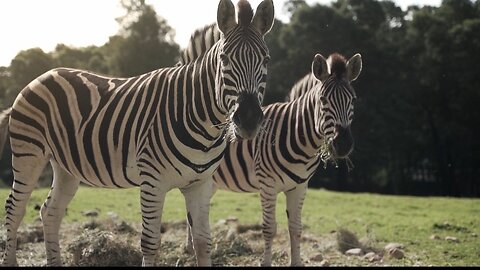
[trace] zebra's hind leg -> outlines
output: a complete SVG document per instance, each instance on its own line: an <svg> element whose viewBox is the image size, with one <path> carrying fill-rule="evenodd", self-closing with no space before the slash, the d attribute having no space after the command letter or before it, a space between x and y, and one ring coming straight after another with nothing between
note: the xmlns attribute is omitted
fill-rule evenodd
<svg viewBox="0 0 480 270"><path fill-rule="evenodd" d="M291 266L304 266L301 260L300 251L301 238L302 230L302 226L301 213L306 193L307 187L307 183L303 183L305 184L298 185L292 190L285 192L286 197L287 209L288 225L290 238L291 256Z"/></svg>
<svg viewBox="0 0 480 270"><path fill-rule="evenodd" d="M61 266L62 264L59 242L59 233L60 225L65 213L66 208L74 196L79 186L79 181L56 163L52 161L51 162L54 177L51 190L45 202L41 208L40 213L43 224L45 244L47 259L47 266Z"/></svg>
<svg viewBox="0 0 480 270"><path fill-rule="evenodd" d="M154 266L157 258L158 252L161 242L161 223L163 207L167 190L164 189L159 186L154 186L159 182L151 182L146 181L141 184L141 192L140 196L142 216L142 224L141 247L143 254L142 266Z"/></svg>
<svg viewBox="0 0 480 270"><path fill-rule="evenodd" d="M187 208L187 212L188 226L192 235L193 243L193 247L196 257L198 266L211 266L211 260L210 255L212 242L211 238L209 220L210 199L212 196L212 185L213 180L210 178L208 179L204 179L194 183L186 188L182 188L181 191L184 196Z"/></svg>
<svg viewBox="0 0 480 270"><path fill-rule="evenodd" d="M14 177L12 188L5 205L6 215L5 227L7 236L3 258L3 265L8 266L13 266L18 265L16 257L17 241L17 231L26 211L26 206L33 190L36 186L38 180L48 160L42 156L42 157L36 155L17 152L15 147L12 147L12 165Z"/></svg>
<svg viewBox="0 0 480 270"><path fill-rule="evenodd" d="M276 234L277 228L275 213L276 213L276 208L277 192L273 188L269 188L265 185L261 187L260 193L263 216L262 231L264 239L264 252L262 261L261 266L271 266L272 260L272 249L273 239Z"/></svg>

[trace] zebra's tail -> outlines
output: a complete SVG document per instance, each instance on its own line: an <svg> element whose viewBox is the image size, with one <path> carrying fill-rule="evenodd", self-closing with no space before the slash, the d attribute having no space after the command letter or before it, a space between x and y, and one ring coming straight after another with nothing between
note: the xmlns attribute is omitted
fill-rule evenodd
<svg viewBox="0 0 480 270"><path fill-rule="evenodd" d="M7 109L6 109L1 112L0 113L0 159L3 152L4 146L7 140L8 134L8 126L12 108L11 107Z"/></svg>

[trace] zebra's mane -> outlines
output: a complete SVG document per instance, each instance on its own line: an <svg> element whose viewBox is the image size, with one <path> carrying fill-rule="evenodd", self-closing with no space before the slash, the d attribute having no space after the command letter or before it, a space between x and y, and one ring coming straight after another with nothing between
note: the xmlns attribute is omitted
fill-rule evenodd
<svg viewBox="0 0 480 270"><path fill-rule="evenodd" d="M285 99L285 101L291 101L301 96L318 84L322 83L316 79L311 72L310 72L296 82L292 87ZM329 73L335 75L338 79L345 75L347 70L346 66L347 62L346 58L342 55L338 53L334 53L329 56L327 60L329 68Z"/></svg>
<svg viewBox="0 0 480 270"><path fill-rule="evenodd" d="M335 74L337 78L339 78L343 76L346 72L346 65L347 61L346 61L345 57L337 53L333 53L328 57L327 61L329 62L330 70L330 74Z"/></svg>
<svg viewBox="0 0 480 270"><path fill-rule="evenodd" d="M178 61L177 66L183 65L192 62L197 59L204 56L207 51L212 48L215 43L221 38L221 33L218 29L216 23L212 23L207 25L196 30L191 36L189 42L187 46L181 53L179 63Z"/></svg>
<svg viewBox="0 0 480 270"><path fill-rule="evenodd" d="M243 27L248 27L250 24L252 20L253 16L253 10L251 7L250 3L246 0L240 0L237 5L238 11L238 15L237 20L238 18L238 24L242 26Z"/></svg>

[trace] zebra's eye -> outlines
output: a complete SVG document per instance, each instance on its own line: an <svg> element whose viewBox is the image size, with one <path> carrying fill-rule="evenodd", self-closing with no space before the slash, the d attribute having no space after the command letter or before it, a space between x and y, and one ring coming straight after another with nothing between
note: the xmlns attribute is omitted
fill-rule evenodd
<svg viewBox="0 0 480 270"><path fill-rule="evenodd" d="M228 66L230 63L230 61L227 55L223 53L221 54L220 55L220 56L223 66Z"/></svg>
<svg viewBox="0 0 480 270"><path fill-rule="evenodd" d="M270 59L270 56L266 56L263 61L263 65L265 65L265 66L269 63Z"/></svg>
<svg viewBox="0 0 480 270"><path fill-rule="evenodd" d="M328 102L327 98L323 96L321 96L320 99L322 105L325 106Z"/></svg>

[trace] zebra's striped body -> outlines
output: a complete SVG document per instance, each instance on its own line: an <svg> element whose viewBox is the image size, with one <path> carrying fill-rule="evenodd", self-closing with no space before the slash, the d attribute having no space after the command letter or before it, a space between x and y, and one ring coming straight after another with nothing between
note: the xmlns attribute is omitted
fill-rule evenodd
<svg viewBox="0 0 480 270"><path fill-rule="evenodd" d="M97 187L124 188L140 186L143 228L141 239L144 265L153 265L160 242L160 228L163 205L166 193L173 188L180 188L185 198L198 265L210 265L209 195L212 187L210 180L222 157L226 146L226 134L229 130L248 139L254 136L263 117L259 106L265 86L266 67L264 59L268 53L263 37L271 28L273 21L273 1L266 0L260 4L254 18L249 3L243 0L239 2L239 25L235 21L235 8L229 0L220 0L217 18L219 27L224 35L204 56L189 64L172 68L164 68L131 78L111 78L76 69L58 68L47 72L33 81L23 89L11 108L5 111L0 119L0 136L6 134L7 128L10 132L14 178L12 190L6 204L6 217L7 239L3 263L7 265L16 265L16 232L25 212L26 203L45 165L50 161L54 172L52 188L40 212L43 223L48 265L61 265L58 230L66 208L81 182ZM247 107L251 111L261 114L246 113Z"/></svg>

